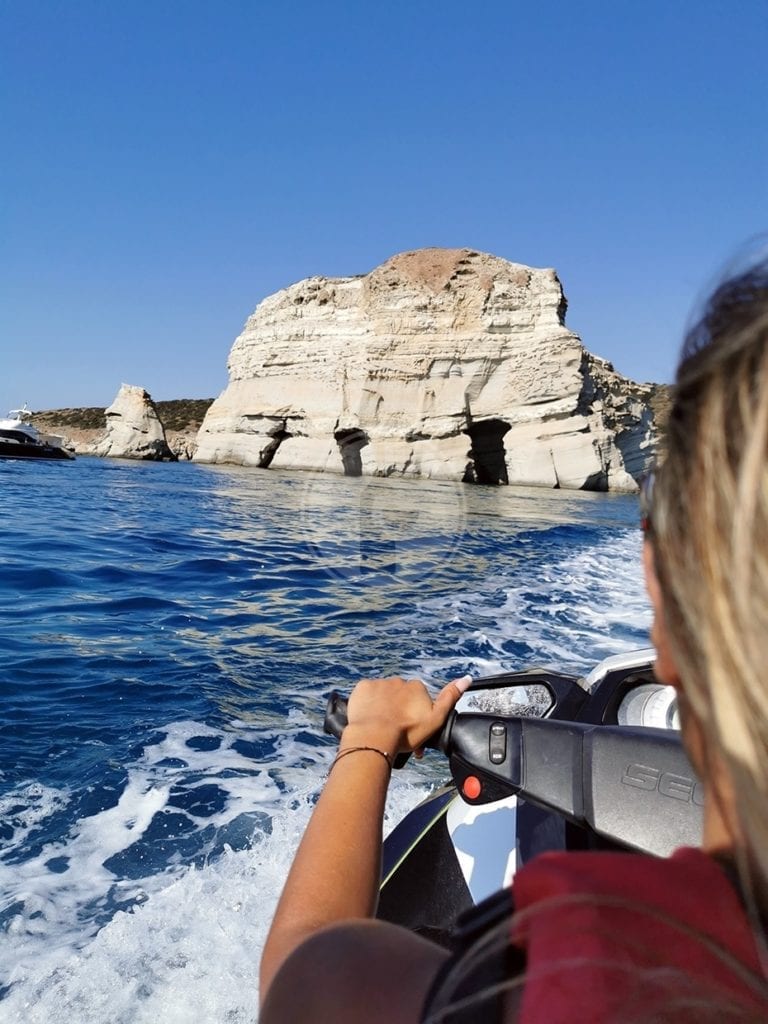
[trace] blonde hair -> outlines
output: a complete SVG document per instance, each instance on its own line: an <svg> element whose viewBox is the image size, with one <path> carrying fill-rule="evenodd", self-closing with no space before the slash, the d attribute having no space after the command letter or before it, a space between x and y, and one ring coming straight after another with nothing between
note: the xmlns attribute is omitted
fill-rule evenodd
<svg viewBox="0 0 768 1024"><path fill-rule="evenodd" d="M768 911L768 259L720 285L709 300L701 318L688 335L677 375L663 458L655 484L651 534L666 623L686 702L699 723L712 762L725 765L733 793L744 857L761 910Z"/></svg>

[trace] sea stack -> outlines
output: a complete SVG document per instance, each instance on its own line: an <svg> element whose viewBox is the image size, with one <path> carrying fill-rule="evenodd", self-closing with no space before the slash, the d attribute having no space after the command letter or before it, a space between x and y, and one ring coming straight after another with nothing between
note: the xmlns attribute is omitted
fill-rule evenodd
<svg viewBox="0 0 768 1024"><path fill-rule="evenodd" d="M122 384L113 402L105 411L106 423L106 432L94 447L94 455L143 460L163 460L176 461L177 457L168 446L164 430L150 395L144 388L126 384Z"/></svg>
<svg viewBox="0 0 768 1024"><path fill-rule="evenodd" d="M347 475L414 476L484 483L631 491L648 463L656 435L649 400L654 388L624 379L604 360L590 354L565 323L566 299L554 269L536 269L468 249L426 249L397 255L364 276L335 278L311 277L261 301L230 350L228 386L210 408L198 434L195 461L234 463L264 467L329 471Z"/></svg>

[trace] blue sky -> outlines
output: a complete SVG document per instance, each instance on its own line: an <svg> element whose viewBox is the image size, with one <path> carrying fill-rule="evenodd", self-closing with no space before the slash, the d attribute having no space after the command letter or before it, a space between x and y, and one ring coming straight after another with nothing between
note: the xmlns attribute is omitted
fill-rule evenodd
<svg viewBox="0 0 768 1024"><path fill-rule="evenodd" d="M109 404L121 381L144 385L158 399L213 396L225 386L227 353L244 320L263 297L305 276L365 273L394 253L424 246L467 246L559 272L569 300L568 322L588 347L637 380L670 380L683 327L695 299L747 239L768 228L768 4L763 0L538 1L370 0L173 0L0 0L0 351L0 410L27 400L33 408Z"/></svg>

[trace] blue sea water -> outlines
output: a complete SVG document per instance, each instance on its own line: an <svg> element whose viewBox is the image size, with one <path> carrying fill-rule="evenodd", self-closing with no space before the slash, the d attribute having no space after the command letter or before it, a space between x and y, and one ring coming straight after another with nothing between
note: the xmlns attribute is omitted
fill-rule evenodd
<svg viewBox="0 0 768 1024"><path fill-rule="evenodd" d="M609 654L647 645L649 614L640 576L636 499L630 497L209 467L80 459L71 464L0 462L3 515L0 540L0 1022L251 1022L256 1021L258 956L289 860L333 754L332 742L320 733L325 697L332 687L348 689L359 676L400 673L438 684L467 672L479 676L535 663L582 671ZM396 775L387 811L390 823L421 798L443 771L436 755Z"/></svg>

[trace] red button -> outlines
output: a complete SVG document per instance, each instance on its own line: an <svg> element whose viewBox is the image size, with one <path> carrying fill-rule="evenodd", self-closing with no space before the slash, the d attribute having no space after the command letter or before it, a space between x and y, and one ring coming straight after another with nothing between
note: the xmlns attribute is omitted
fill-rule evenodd
<svg viewBox="0 0 768 1024"><path fill-rule="evenodd" d="M480 780L474 776L468 776L464 781L462 787L463 794L468 800L477 799L480 795L482 791L482 786Z"/></svg>

